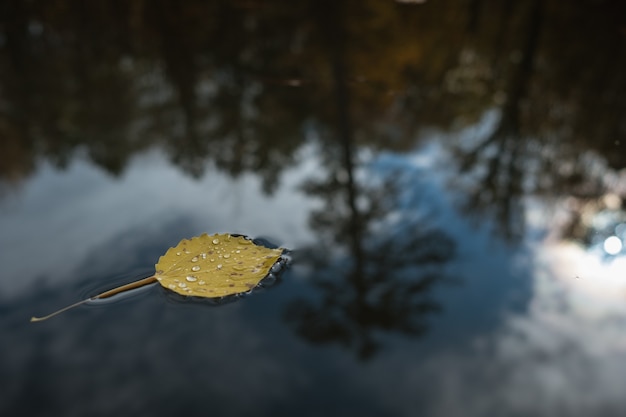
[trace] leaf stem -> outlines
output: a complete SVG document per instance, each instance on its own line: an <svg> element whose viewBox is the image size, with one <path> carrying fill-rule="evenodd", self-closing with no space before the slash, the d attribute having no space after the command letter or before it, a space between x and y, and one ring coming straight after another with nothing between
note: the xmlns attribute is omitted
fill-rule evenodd
<svg viewBox="0 0 626 417"><path fill-rule="evenodd" d="M44 321L61 313L90 301L98 299L105 299L124 292L157 282L156 276L151 276L146 278L126 284L120 286L106 291L94 296L65 307L46 316L40 317L31 317L30 321L35 322Z"/></svg>

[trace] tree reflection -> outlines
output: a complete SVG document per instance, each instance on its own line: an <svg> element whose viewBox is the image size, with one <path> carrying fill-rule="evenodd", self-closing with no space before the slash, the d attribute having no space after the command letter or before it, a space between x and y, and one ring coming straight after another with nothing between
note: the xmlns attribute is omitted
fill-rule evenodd
<svg viewBox="0 0 626 417"><path fill-rule="evenodd" d="M383 331L419 336L427 330L428 316L439 309L439 305L430 295L433 286L445 277L442 267L453 255L453 241L440 230L427 226L426 220L406 221L406 211L419 211L421 207L402 207L397 204L398 195L404 192L392 175L384 176L374 186L375 177L367 186L359 183L356 178L358 167L356 161L351 112L351 92L348 84L349 74L343 50L346 40L344 11L336 4L324 6L329 63L333 77L336 131L328 131L323 148L326 157L328 177L318 181L309 181L305 186L305 191L322 199L325 205L311 216L311 227L321 235L319 245L307 252L313 271L312 284L319 296L318 300L302 299L293 301L286 310L286 317L302 337L314 343L338 343L352 350L363 360L372 357L380 348L377 333ZM400 221L390 220L396 214Z"/></svg>
<svg viewBox="0 0 626 417"><path fill-rule="evenodd" d="M348 194L346 186L322 184L326 207L312 217L312 221L320 233L328 233L334 242L320 238L319 246L305 251L312 268L311 284L315 290L315 299L296 299L288 307L285 317L302 337L314 343L338 343L351 350L361 359L368 359L380 349L379 332L396 332L407 335L420 336L427 330L430 315L440 310L440 306L431 295L434 286L447 279L443 265L454 257L454 244L451 238L440 230L428 226L426 221L409 222L391 226L384 225L385 216L374 207L358 214L363 219L359 229L351 229L354 218L346 207L338 206L335 200ZM360 189L359 198L370 203L382 198L392 201L396 195L389 189L384 193ZM345 215L339 214L343 208Z"/></svg>
<svg viewBox="0 0 626 417"><path fill-rule="evenodd" d="M479 182L458 188L469 196L467 206L477 213L493 213L505 235L513 238L523 232L522 199L530 194L566 194L588 180L582 156L592 151L606 160L610 169L618 170L626 166L624 110L626 85L625 3L620 0L565 2L530 0L454 0L444 6L436 2L414 5L375 1L306 1L287 4L273 0L236 2L219 0L133 2L94 0L87 4L70 0L39 2L8 0L0 3L0 179L14 182L31 174L43 156L63 169L80 149L96 164L115 176L121 174L132 156L150 147L164 148L172 161L188 174L199 178L210 163L235 176L248 171L261 176L266 192L274 190L283 169L293 163L312 124L320 131L340 129L326 101L342 87L335 84L337 69L328 64L329 52L342 56L340 62L353 70L344 79L351 92L352 140L360 146L398 150L412 149L428 128L451 132L474 125L490 110L501 115L496 128L470 145L455 146L463 173L473 173ZM349 42L334 50L328 49L332 15L338 9L345 10L342 30Z"/></svg>
<svg viewBox="0 0 626 417"><path fill-rule="evenodd" d="M473 210L494 210L496 219L500 225L504 236L510 239L521 236L524 230L524 220L522 200L524 193L524 180L529 159L537 158L529 152L533 144L528 142L522 131L521 120L535 61L542 22L543 1L534 0L528 12L526 35L521 48L521 55L519 64L509 71L510 77L506 86L505 101L500 108L499 120L491 133L485 138L479 138L476 145L465 149L457 148L457 155L461 161L460 170L464 175L473 170L481 171L467 188L469 198L466 207Z"/></svg>

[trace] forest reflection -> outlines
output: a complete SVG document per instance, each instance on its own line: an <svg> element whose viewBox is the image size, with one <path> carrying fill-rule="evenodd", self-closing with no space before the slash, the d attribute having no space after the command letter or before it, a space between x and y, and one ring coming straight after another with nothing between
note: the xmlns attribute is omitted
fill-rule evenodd
<svg viewBox="0 0 626 417"><path fill-rule="evenodd" d="M234 175L249 171L261 176L267 193L276 187L282 170L295 163L294 152L303 144L312 123L321 131L333 129L337 109L327 105L335 87L328 52L329 35L337 26L346 37L339 54L351 72L345 78L352 91L351 114L355 145L407 151L430 129L453 132L476 123L488 111L495 111L499 119L493 132L471 143L452 143L462 172L476 172L477 182L461 186L470 213L494 212L505 236L519 236L524 227L519 203L527 193L562 195L598 182L588 176L587 155L592 151L606 161L607 168L617 170L626 166L623 113L626 108L624 70L624 3L618 1L563 3L554 1L524 0L503 3L492 0L452 0L444 7L433 1L418 5L389 2L314 1L292 4L270 1L194 1L182 3L164 0L149 3L96 1L86 4L67 0L45 2L4 1L0 21L0 86L3 95L0 110L0 177L15 184L35 171L42 156L60 167L66 166L78 150L84 150L93 162L115 176L123 172L131 156L155 145L167 150L171 160L192 176L200 176L209 162ZM597 196L607 191L600 184L593 194Z"/></svg>
<svg viewBox="0 0 626 417"><path fill-rule="evenodd" d="M461 175L455 185L468 213L493 215L503 236L516 240L524 231L523 201L528 196L546 197L574 196L586 204L616 190L605 180L606 174L626 168L625 136L626 46L626 4L618 0L569 2L532 0L456 0L418 4L372 1L306 1L288 4L271 0L235 1L142 2L57 0L45 2L4 1L0 10L0 177L5 184L18 184L34 172L43 157L62 169L80 152L112 175L121 175L131 157L154 146L165 150L173 162L189 175L199 178L210 163L234 176L250 171L261 178L266 193L278 187L282 170L297 163L296 154L314 130L324 141L325 181L307 185L307 191L324 197L330 209L312 216L317 231L332 230L345 241L356 263L346 279L357 285L371 275L364 263L368 225L390 208L378 207L379 192L393 193L393 183L375 190L361 186L352 177L357 168L354 156L358 149L410 151L434 129L451 135L476 125L488 114L496 115L493 128L462 140L442 144L454 153ZM359 198L370 202L366 211L357 208Z"/></svg>

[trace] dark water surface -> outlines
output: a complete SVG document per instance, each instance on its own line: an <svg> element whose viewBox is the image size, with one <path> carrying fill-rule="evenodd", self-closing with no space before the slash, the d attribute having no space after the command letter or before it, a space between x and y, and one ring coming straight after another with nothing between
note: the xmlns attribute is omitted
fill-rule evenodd
<svg viewBox="0 0 626 417"><path fill-rule="evenodd" d="M0 416L319 416L623 416L626 412L626 75L626 3L620 0L557 0L299 1L0 1ZM28 320L112 287L151 275L158 257L182 238L220 231L263 238L294 251L293 262L279 284L224 305L180 301L156 286L113 302L85 305L38 324Z"/></svg>

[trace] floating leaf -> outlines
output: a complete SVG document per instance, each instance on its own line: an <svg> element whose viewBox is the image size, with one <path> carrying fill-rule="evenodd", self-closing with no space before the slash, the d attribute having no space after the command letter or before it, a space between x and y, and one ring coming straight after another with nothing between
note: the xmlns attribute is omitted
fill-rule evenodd
<svg viewBox="0 0 626 417"><path fill-rule="evenodd" d="M282 249L271 249L256 245L250 240L242 236L234 236L227 234L222 234L209 236L205 234L188 240L183 240L175 247L170 249L161 257L156 265L155 277L162 286L181 295L215 298L250 291L269 273L270 269L279 259L283 251Z"/></svg>
<svg viewBox="0 0 626 417"><path fill-rule="evenodd" d="M155 267L155 275L109 290L61 309L45 317L32 317L31 322L42 321L89 301L108 298L117 294L157 282L167 289L182 295L209 298L217 298L247 292L256 286L270 273L272 266L280 260L284 249L272 249L257 245L249 239L241 235L220 234L210 235L204 234L200 236L181 240L178 245L168 250L159 260Z"/></svg>

